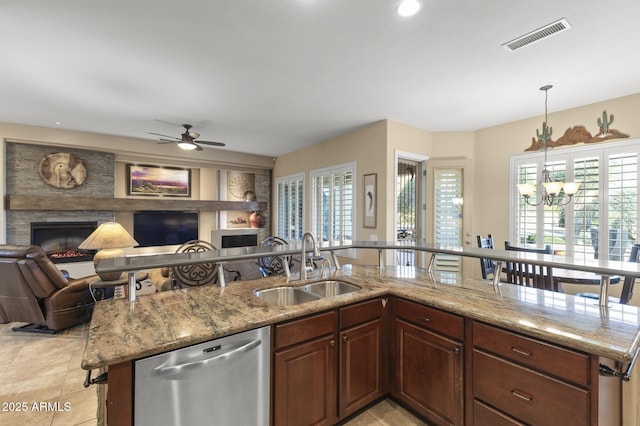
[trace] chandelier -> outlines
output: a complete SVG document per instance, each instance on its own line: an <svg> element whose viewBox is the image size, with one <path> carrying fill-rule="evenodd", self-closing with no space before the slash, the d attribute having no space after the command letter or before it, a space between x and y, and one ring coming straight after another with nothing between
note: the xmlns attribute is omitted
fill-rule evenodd
<svg viewBox="0 0 640 426"><path fill-rule="evenodd" d="M553 181L551 178L551 173L547 168L547 153L548 147L547 143L550 139L552 134L552 128L547 126L547 110L548 90L552 88L552 85L545 85L539 89L545 92L545 118L542 127L542 134L536 130L536 134L538 138L542 143L542 148L544 151L544 166L541 172L541 178L537 186L531 183L527 183L517 184L518 189L527 204L533 206L537 206L543 203L548 206L556 205L560 206L568 204L580 187L580 183L571 182ZM532 202L530 196L537 192L537 202ZM562 191L565 193L560 197Z"/></svg>

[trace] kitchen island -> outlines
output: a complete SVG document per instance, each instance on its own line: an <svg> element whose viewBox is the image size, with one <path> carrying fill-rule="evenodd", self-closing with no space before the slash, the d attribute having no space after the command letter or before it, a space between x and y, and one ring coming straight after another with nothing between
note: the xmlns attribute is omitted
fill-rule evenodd
<svg viewBox="0 0 640 426"><path fill-rule="evenodd" d="M335 277L355 283L362 287L360 291L292 306L279 306L265 302L254 295L254 290L285 285L303 284L280 277L230 283L226 288L208 286L158 293L140 298L133 303L123 299L99 302L95 308L82 365L85 370L108 367L110 371L124 371L126 384L127 367L131 361L267 325L274 325L378 298L402 299L464 318L468 324L485 324L585 354L593 359L589 386L596 386L589 395L596 394L589 406L591 411L588 422L595 425L610 407L603 406L604 397L597 398L597 364L604 361L621 373L636 357L640 340L640 315L637 307L617 304L602 307L594 300L509 284L495 286L490 282L464 279L454 274L433 274L411 267L387 267L347 265L332 273ZM600 376L600 392L619 392L619 378ZM468 417L474 415L470 408L474 393L467 389L465 409ZM465 336L464 354L468 361L475 349Z"/></svg>

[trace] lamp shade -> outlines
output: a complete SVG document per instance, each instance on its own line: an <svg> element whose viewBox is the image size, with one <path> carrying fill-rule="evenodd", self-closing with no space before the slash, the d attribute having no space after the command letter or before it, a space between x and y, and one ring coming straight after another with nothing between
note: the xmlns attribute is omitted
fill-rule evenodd
<svg viewBox="0 0 640 426"><path fill-rule="evenodd" d="M581 184L578 182L579 183L573 182L566 182L564 185L564 190L567 195L574 195L578 190Z"/></svg>
<svg viewBox="0 0 640 426"><path fill-rule="evenodd" d="M140 244L117 222L107 222L102 224L79 245L78 248L92 250L118 248L134 247Z"/></svg>
<svg viewBox="0 0 640 426"><path fill-rule="evenodd" d="M136 246L140 244L117 222L107 222L102 224L77 247L81 249L99 250L94 257L93 261L95 267L102 260L111 258L124 257L123 248ZM120 279L121 272L117 272L106 272L98 273L98 276L104 281L110 281Z"/></svg>
<svg viewBox="0 0 640 426"><path fill-rule="evenodd" d="M525 183L521 184L517 184L517 187L522 196L530 196L535 192L536 188L537 187L533 184L528 183Z"/></svg>
<svg viewBox="0 0 640 426"><path fill-rule="evenodd" d="M198 148L198 146L192 142L188 142L182 141L177 144L179 148L183 149L184 150L194 150Z"/></svg>

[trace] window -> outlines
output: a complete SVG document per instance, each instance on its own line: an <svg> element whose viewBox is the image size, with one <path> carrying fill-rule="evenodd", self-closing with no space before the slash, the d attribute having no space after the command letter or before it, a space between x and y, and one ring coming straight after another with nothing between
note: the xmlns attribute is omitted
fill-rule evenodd
<svg viewBox="0 0 640 426"><path fill-rule="evenodd" d="M639 221L638 190L640 183L638 174L640 149L637 141L629 142L621 141L565 150L549 151L547 166L553 180L574 181L582 184L571 202L564 206L533 206L527 205L517 191L515 183L535 183L539 178L539 172L544 166L544 156L541 152L512 157L511 164L513 197L510 221L511 225L510 236L514 244L538 246L550 245L554 251L562 251L577 259L592 259L627 260L632 244L636 242ZM536 202L535 193L531 201Z"/></svg>
<svg viewBox="0 0 640 426"><path fill-rule="evenodd" d="M286 240L300 240L303 234L303 217L304 174L297 174L276 179L277 203L275 235Z"/></svg>
<svg viewBox="0 0 640 426"><path fill-rule="evenodd" d="M312 201L311 230L317 238L319 243L339 244L345 242L351 242L354 236L355 218L354 205L355 171L356 167L355 162L330 168L312 171L311 176Z"/></svg>

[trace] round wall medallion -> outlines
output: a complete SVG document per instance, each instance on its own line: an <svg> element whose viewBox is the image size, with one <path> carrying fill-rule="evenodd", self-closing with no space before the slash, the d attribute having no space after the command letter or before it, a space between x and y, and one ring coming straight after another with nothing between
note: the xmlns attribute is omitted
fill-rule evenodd
<svg viewBox="0 0 640 426"><path fill-rule="evenodd" d="M239 198L243 198L245 192L250 190L250 183L248 179L244 176L240 175L235 175L237 176L232 177L229 183L229 190L231 194L235 197Z"/></svg>
<svg viewBox="0 0 640 426"><path fill-rule="evenodd" d="M52 153L41 158L38 165L38 172L43 181L54 187L67 189L76 187L82 185L86 178L87 172L86 168L81 159L75 155L67 153Z"/></svg>

